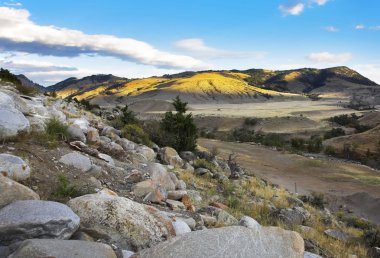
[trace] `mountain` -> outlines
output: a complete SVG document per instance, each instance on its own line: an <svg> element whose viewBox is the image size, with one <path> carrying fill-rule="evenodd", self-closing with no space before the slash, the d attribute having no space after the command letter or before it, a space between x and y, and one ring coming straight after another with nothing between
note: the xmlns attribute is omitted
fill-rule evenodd
<svg viewBox="0 0 380 258"><path fill-rule="evenodd" d="M122 103L126 101L168 101L178 95L187 102L194 103L206 103L210 102L227 103L235 103L265 101L269 99L304 99L309 94L320 94L348 97L359 90L373 93L379 96L380 102L380 88L377 84L353 70L346 67L336 67L324 69L313 69L309 68L281 71L275 71L259 69L219 71L186 72L158 77L154 77L139 79L129 79L117 77L110 75L94 75L81 79L71 78L50 87L49 90L57 91L59 97L71 96L79 100L86 99L101 105L110 105Z"/></svg>
<svg viewBox="0 0 380 258"><path fill-rule="evenodd" d="M35 88L42 92L45 92L46 90L46 88L41 85L38 84L34 82L25 76L26 75L21 74L16 76L20 81L22 85L26 87L30 87Z"/></svg>

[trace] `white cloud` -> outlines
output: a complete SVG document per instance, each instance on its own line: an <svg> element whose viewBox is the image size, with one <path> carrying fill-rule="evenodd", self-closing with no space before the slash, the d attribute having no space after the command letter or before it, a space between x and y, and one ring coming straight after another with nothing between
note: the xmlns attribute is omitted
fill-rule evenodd
<svg viewBox="0 0 380 258"><path fill-rule="evenodd" d="M339 30L339 29L333 26L328 26L324 28L326 31L331 32L338 32Z"/></svg>
<svg viewBox="0 0 380 258"><path fill-rule="evenodd" d="M17 9L6 7L0 7L0 48L7 51L19 51L43 55L62 56L77 56L83 54L95 54L109 56L113 56L121 59L135 62L141 64L165 68L188 69L201 69L210 68L208 64L189 56L172 54L167 52L160 51L149 44L144 42L129 38L120 38L110 35L97 34L95 35L90 35L80 31L52 26L43 26L36 24L30 20L30 13L24 9Z"/></svg>
<svg viewBox="0 0 380 258"><path fill-rule="evenodd" d="M346 53L334 54L327 52L320 52L318 53L312 53L307 56L307 60L308 59L311 61L319 63L344 63L350 61L352 58L352 54L350 53Z"/></svg>
<svg viewBox="0 0 380 258"><path fill-rule="evenodd" d="M280 11L282 12L284 16L292 15L294 16L299 15L304 11L306 7L311 7L314 5L322 6L326 4L329 0L288 0L288 2L279 6Z"/></svg>
<svg viewBox="0 0 380 258"><path fill-rule="evenodd" d="M265 57L266 53L264 52L238 52L219 49L213 48L206 45L202 39L196 38L186 39L175 42L175 47L180 50L195 56L203 58L222 59L226 58L227 59L247 59L254 58L256 59Z"/></svg>
<svg viewBox="0 0 380 258"><path fill-rule="evenodd" d="M0 66L8 69L11 70L15 73L24 73L40 71L42 72L61 71L75 71L78 69L77 68L69 66L65 66L57 65L53 64L53 63L28 60L0 60Z"/></svg>
<svg viewBox="0 0 380 258"><path fill-rule="evenodd" d="M2 3L7 6L17 7L21 7L22 5L23 4L19 2L15 2L14 0L10 0L12 1Z"/></svg>
<svg viewBox="0 0 380 258"><path fill-rule="evenodd" d="M359 24L355 26L356 31L357 30L361 30L365 29L365 26L363 24Z"/></svg>
<svg viewBox="0 0 380 258"><path fill-rule="evenodd" d="M378 84L380 85L380 64L357 64L359 65L354 65L353 68L354 69L371 80L372 80Z"/></svg>
<svg viewBox="0 0 380 258"><path fill-rule="evenodd" d="M376 25L378 26L372 26L368 28L371 30L380 30L380 25Z"/></svg>

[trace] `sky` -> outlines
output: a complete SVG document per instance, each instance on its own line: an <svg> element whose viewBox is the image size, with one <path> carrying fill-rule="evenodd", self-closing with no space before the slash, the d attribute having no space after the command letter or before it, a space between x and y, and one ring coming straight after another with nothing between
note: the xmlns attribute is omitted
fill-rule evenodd
<svg viewBox="0 0 380 258"><path fill-rule="evenodd" d="M8 69L17 74L24 74L32 80L45 86L51 85L70 77L82 77L94 74L110 74L130 78L140 78L187 71L261 68L265 69L282 70L308 67L317 68L324 68L336 66L348 66L380 84L380 1L376 0L198 0L187 1L183 0L80 0L51 1L47 0L0 0L0 67Z"/></svg>

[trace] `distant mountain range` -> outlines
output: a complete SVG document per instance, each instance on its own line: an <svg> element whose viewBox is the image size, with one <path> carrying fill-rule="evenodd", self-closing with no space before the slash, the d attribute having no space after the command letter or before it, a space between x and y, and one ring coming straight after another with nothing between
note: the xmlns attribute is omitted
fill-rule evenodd
<svg viewBox="0 0 380 258"><path fill-rule="evenodd" d="M101 105L111 105L153 100L165 101L170 100L178 95L183 99L191 103L207 103L211 102L226 103L238 103L255 101L265 101L269 99L304 99L307 95L316 94L349 96L358 91L373 91L380 96L380 86L357 72L347 67L336 67L324 69L314 69L308 68L280 71L265 70L260 69L217 71L186 72L158 77L152 77L140 79L130 79L118 77L111 75L92 75L81 79L70 78L46 88L49 91L56 91L59 96L64 98L69 97L80 100L85 99Z"/></svg>

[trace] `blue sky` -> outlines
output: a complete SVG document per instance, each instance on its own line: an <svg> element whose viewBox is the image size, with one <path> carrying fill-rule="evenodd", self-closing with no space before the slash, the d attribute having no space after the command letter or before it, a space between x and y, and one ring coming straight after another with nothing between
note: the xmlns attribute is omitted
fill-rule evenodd
<svg viewBox="0 0 380 258"><path fill-rule="evenodd" d="M271 69L289 69L307 67L322 68L341 65L349 66L380 84L380 19L378 13L380 9L380 1L374 0L246 0L242 1L204 0L181 1L157 0L141 1L103 0L76 0L54 1L32 0L24 1L10 0L4 1L0 0L0 66L7 68L16 73L23 73L32 79L44 85L49 85L71 76L80 77L92 74L107 73L132 78L180 72L185 70L262 68Z"/></svg>

